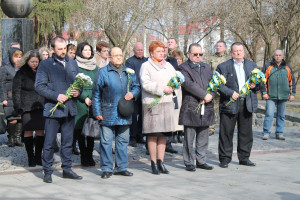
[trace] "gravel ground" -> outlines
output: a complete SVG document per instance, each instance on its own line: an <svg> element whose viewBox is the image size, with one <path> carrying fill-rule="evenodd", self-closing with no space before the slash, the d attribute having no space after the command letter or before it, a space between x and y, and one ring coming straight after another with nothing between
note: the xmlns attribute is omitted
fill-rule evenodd
<svg viewBox="0 0 300 200"><path fill-rule="evenodd" d="M264 142L261 138L262 127L253 127L254 133L254 141L252 151L260 151L279 150L300 148L300 134L299 127L291 127L285 128L285 132L286 140L284 141L277 140L276 141L273 128L272 131L273 131L269 140L265 141ZM34 168L28 168L26 150L25 152L25 147L16 147L10 148L6 145L7 141L7 134L3 135L0 135L0 172L6 172L18 170L31 169L41 169L41 165ZM150 159L145 153L145 148L143 144L138 144L138 147L134 148L132 147L128 147L129 162L133 161L137 161L141 159ZM211 136L209 141L208 154L217 154L218 144L218 133L214 133L216 135ZM182 158L182 144L178 143L179 144L173 144L173 147L178 150L178 154L174 154L166 153L165 159L177 158L180 159ZM99 151L99 141L95 141L94 158L97 164L99 164L100 158L98 151ZM56 153L55 157L54 168L60 168L60 158L58 153ZM73 165L80 165L80 156L72 155ZM235 133L234 140L234 152L236 152L237 140ZM218 126L216 131L218 132Z"/></svg>

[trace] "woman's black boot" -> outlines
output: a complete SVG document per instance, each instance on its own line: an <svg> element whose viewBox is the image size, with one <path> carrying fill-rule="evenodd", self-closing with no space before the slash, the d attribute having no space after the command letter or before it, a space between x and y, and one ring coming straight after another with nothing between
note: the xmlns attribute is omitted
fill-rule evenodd
<svg viewBox="0 0 300 200"><path fill-rule="evenodd" d="M153 175L154 174L159 175L160 173L156 164L157 163L153 163L155 162L151 160L151 166Z"/></svg>
<svg viewBox="0 0 300 200"><path fill-rule="evenodd" d="M28 163L29 167L35 167L36 165L35 159L34 156L33 142L33 138L32 136L30 137L24 137L24 141L26 150L28 157Z"/></svg>
<svg viewBox="0 0 300 200"><path fill-rule="evenodd" d="M166 168L163 162L159 159L157 161L157 166L160 172L164 174L169 174L170 173Z"/></svg>
<svg viewBox="0 0 300 200"><path fill-rule="evenodd" d="M87 137L89 136L86 137L87 143L87 159L90 167L91 166L95 166L96 163L95 162L93 158L94 142L94 137Z"/></svg>
<svg viewBox="0 0 300 200"><path fill-rule="evenodd" d="M42 151L44 143L44 136L36 136L35 139L35 158L36 164L42 166Z"/></svg>

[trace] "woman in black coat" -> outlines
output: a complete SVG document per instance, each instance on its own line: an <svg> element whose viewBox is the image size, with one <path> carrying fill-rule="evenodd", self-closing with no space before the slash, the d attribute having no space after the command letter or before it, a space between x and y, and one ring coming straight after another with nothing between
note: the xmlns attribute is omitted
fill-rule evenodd
<svg viewBox="0 0 300 200"><path fill-rule="evenodd" d="M13 80L13 95L14 111L18 116L22 116L22 122L24 133L24 141L28 157L29 167L33 167L37 164L42 166L41 158L41 154L44 142L44 128L45 120L44 122L43 112L44 98L39 95L34 89L34 85L36 74L37 69L40 61L40 58L38 50L31 50L25 54L23 58L20 62L20 70L16 74ZM35 143L33 137L33 131L35 131ZM34 151L34 143L35 145L35 154Z"/></svg>
<svg viewBox="0 0 300 200"><path fill-rule="evenodd" d="M20 118L20 117L14 115L14 112L12 96L12 87L13 79L15 75L18 70L17 66L22 57L23 53L21 49L15 48L11 48L9 51L9 62L1 67L0 68L0 101L2 102L6 119L7 119L8 124L7 122L8 142L8 146L10 147L14 147L15 145L19 146L23 146L23 145L20 139L21 138L22 130L22 124Z"/></svg>

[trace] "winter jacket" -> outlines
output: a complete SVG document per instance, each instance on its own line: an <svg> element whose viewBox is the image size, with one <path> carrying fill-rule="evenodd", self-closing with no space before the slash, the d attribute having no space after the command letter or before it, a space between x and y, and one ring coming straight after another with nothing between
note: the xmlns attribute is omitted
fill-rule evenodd
<svg viewBox="0 0 300 200"><path fill-rule="evenodd" d="M76 61L68 58L66 55L65 60L65 66L57 59L55 55L52 55L52 57L40 62L39 67L37 71L36 77L35 88L39 95L43 96L45 99L44 111L43 113L44 117L53 118L62 118L70 116L74 116L77 115L77 108L76 104L77 98L72 98L68 100L64 103L65 107L60 105L53 114L49 111L58 103L57 98L59 94L65 94L70 85L74 83L75 77L78 73L78 67Z"/></svg>
<svg viewBox="0 0 300 200"><path fill-rule="evenodd" d="M239 88L237 76L234 66L234 62L233 59L231 59L225 62L224 62L219 65L218 66L216 71L217 71L226 78L226 83L225 85L221 85L219 89L220 97L220 113L235 114L237 114L239 110L239 99L228 106L225 105L230 101L230 100L234 92L234 91L238 93L239 93ZM258 103L256 92L259 90L263 90L265 86L262 84L257 84L255 88L251 90L250 95L249 93L246 97L246 105L247 109L250 113L255 112L257 111ZM249 60L244 59L244 63L245 79L247 81L253 69L257 68L257 64Z"/></svg>
<svg viewBox="0 0 300 200"><path fill-rule="evenodd" d="M204 115L201 115L201 111L197 112L195 110L201 100L207 95L206 90L209 82L212 76L212 71L210 65L202 62L200 63L200 67L196 64L189 60L179 66L179 70L185 77L185 81L182 86L182 91L183 95L182 104L180 111L179 120L179 124L186 126L198 127L209 126L215 123L214 112L214 103L213 101L204 104ZM214 98L217 92L212 92L211 94Z"/></svg>
<svg viewBox="0 0 300 200"><path fill-rule="evenodd" d="M7 118L12 117L14 114L13 102L12 97L12 91L13 79L16 73L15 65L12 61L12 57L15 52L16 51L21 49L15 48L11 48L13 49L9 50L9 62L1 67L0 68L0 99L1 103L5 100L9 101L7 106L4 106L4 110L6 117Z"/></svg>
<svg viewBox="0 0 300 200"><path fill-rule="evenodd" d="M290 66L285 63L284 59L280 65L281 66L277 66L274 60L274 58L270 63L266 64L263 70L265 74L267 82L266 85L266 89L269 96L269 99L280 100L287 100L289 99L289 95L295 96L296 92L296 85L294 75L292 70Z"/></svg>
<svg viewBox="0 0 300 200"><path fill-rule="evenodd" d="M148 60L148 59L144 57L140 58L135 57L137 56L133 56L131 57L126 60L126 64L125 65L130 68L134 70L137 77L138 82L140 83L140 78L139 74L140 74L141 65Z"/></svg>
<svg viewBox="0 0 300 200"><path fill-rule="evenodd" d="M21 68L16 74L13 80L13 86L12 90L14 109L16 114L19 115L23 114L25 112L31 111L39 109L43 110L44 100L44 98L37 93L34 88L34 84L36 76L36 72L35 72L30 68L28 64L23 65Z"/></svg>
<svg viewBox="0 0 300 200"><path fill-rule="evenodd" d="M104 67L99 69L94 81L93 90L93 100L92 98L93 115L96 116L102 115L104 119L100 121L100 124L105 126L128 125L132 124L132 116L125 117L120 114L118 110L118 104L119 100L125 96L127 92L128 77L128 73L126 71L127 67L123 65L123 70L120 76L116 70L114 66L110 62L110 64ZM139 97L140 91L140 86L136 79L136 74L131 74L130 91L133 95L135 99Z"/></svg>

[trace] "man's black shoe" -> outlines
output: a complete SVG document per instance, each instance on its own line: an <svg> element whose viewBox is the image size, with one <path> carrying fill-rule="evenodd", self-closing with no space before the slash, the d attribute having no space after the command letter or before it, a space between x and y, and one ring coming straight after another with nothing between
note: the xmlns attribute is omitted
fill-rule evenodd
<svg viewBox="0 0 300 200"><path fill-rule="evenodd" d="M172 148L174 147L170 146L167 146L165 151L171 153L178 153L178 151Z"/></svg>
<svg viewBox="0 0 300 200"><path fill-rule="evenodd" d="M213 166L210 166L205 163L201 165L199 164L196 165L198 169L199 168L207 170L212 170L213 168Z"/></svg>
<svg viewBox="0 0 300 200"><path fill-rule="evenodd" d="M102 172L101 177L101 178L106 179L110 178L111 175L112 177L112 172Z"/></svg>
<svg viewBox="0 0 300 200"><path fill-rule="evenodd" d="M142 139L137 140L137 143L144 144L146 144L146 140L144 138L140 138Z"/></svg>
<svg viewBox="0 0 300 200"><path fill-rule="evenodd" d="M117 172L114 172L114 175L118 175L127 176L133 176L133 173L132 173L127 170L123 171Z"/></svg>
<svg viewBox="0 0 300 200"><path fill-rule="evenodd" d="M249 160L245 160L247 161L239 161L239 165L251 166L255 166L257 165Z"/></svg>
<svg viewBox="0 0 300 200"><path fill-rule="evenodd" d="M72 171L67 172L63 171L63 178L75 179L80 180L82 179L82 176L77 175L76 173L71 170Z"/></svg>
<svg viewBox="0 0 300 200"><path fill-rule="evenodd" d="M45 174L43 180L45 183L52 183L52 179L51 174Z"/></svg>
<svg viewBox="0 0 300 200"><path fill-rule="evenodd" d="M194 165L187 165L186 168L187 171L191 171L192 172L196 171L196 169Z"/></svg>
<svg viewBox="0 0 300 200"><path fill-rule="evenodd" d="M222 161L222 163L221 161L219 166L222 168L228 168L228 163L226 161Z"/></svg>
<svg viewBox="0 0 300 200"><path fill-rule="evenodd" d="M136 147L137 147L137 144L135 140L130 140L129 145L129 146Z"/></svg>

